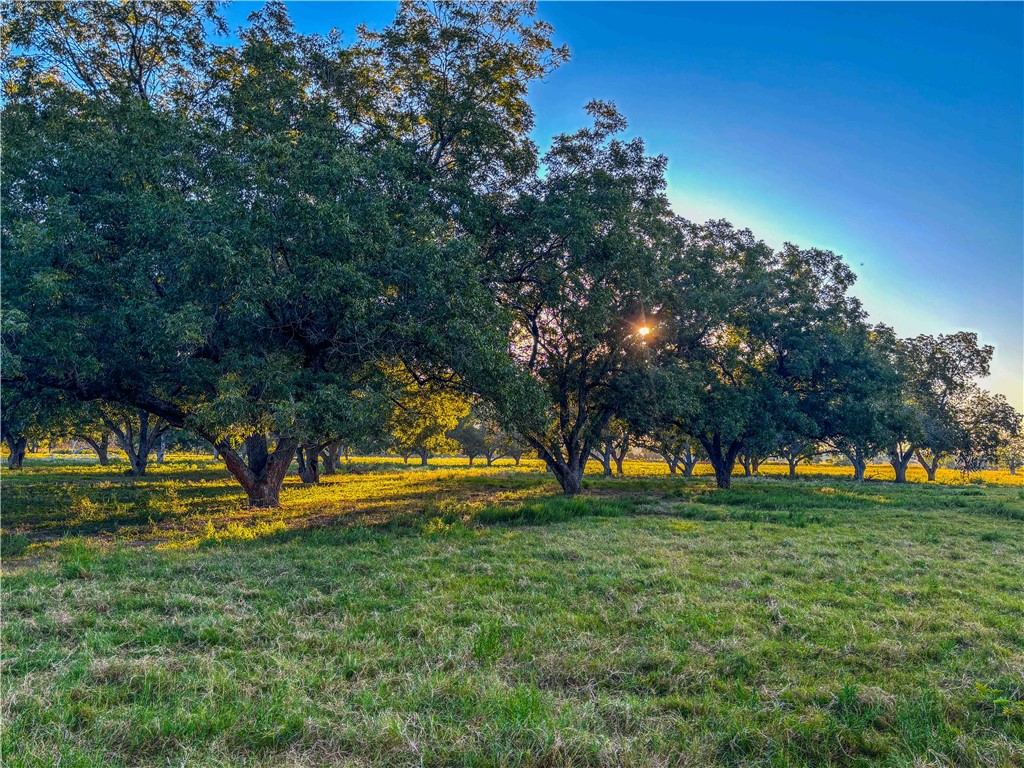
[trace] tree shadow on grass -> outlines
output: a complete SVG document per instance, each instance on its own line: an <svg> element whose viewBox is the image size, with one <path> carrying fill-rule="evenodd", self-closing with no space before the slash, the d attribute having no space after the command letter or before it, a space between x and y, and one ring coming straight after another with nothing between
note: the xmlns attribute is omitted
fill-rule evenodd
<svg viewBox="0 0 1024 768"><path fill-rule="evenodd" d="M295 477L287 478L281 510L248 509L241 493L225 471L190 463L164 467L145 478L130 478L111 468L82 471L60 466L53 477L38 472L3 485L4 529L38 543L79 536L155 544L192 544L209 540L271 539L292 531L367 530L377 535L426 531L436 535L467 527L548 525L583 518L651 514L696 520L778 524L796 527L840 524L868 514L903 515L961 512L1024 520L1024 491L1010 486L953 486L857 482L833 476L822 482L781 478L737 478L731 489L719 490L709 478L653 477L587 478L585 494L574 498L562 496L552 477L544 472L503 470L481 472L443 466L433 473L405 469L400 465L353 465L356 469L325 477L321 485L303 487Z"/></svg>
<svg viewBox="0 0 1024 768"><path fill-rule="evenodd" d="M245 539L247 532L273 524L277 529L368 528L380 530L413 529L455 505L480 506L495 499L514 499L555 490L554 482L542 474L497 468L476 474L445 467L426 473L387 463L352 465L333 475L324 476L320 485L306 486L293 476L286 478L280 509L250 509L240 489L225 471L187 465L180 471L163 470L141 478L127 477L115 467L56 467L54 472L20 476L17 482L3 484L4 531L27 537L30 542L46 544L64 538L87 537L156 544L193 542L220 537Z"/></svg>

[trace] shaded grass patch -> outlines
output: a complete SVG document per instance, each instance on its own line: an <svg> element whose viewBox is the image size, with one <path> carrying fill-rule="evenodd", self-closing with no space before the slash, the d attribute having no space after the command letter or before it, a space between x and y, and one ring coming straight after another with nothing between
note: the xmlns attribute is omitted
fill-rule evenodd
<svg viewBox="0 0 1024 768"><path fill-rule="evenodd" d="M510 507L488 506L476 513L473 520L482 524L531 525L543 525L565 522L584 517L618 517L638 513L650 507L650 501L645 499L611 499L582 496L571 497L563 496L554 496L548 498L529 501L519 505Z"/></svg>

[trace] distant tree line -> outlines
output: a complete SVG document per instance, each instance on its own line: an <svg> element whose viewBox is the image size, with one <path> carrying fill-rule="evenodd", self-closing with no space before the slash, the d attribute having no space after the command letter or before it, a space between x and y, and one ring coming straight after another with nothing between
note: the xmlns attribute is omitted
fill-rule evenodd
<svg viewBox="0 0 1024 768"><path fill-rule="evenodd" d="M861 480L868 459L884 453L904 482L908 463L917 458L932 477L942 461L1020 464L1020 418L1002 397L978 388L994 352L970 333L900 339L886 326L869 324L851 289L855 275L835 253L788 244L778 250L721 220L697 224L674 213L665 194L666 158L649 154L611 103L590 102L588 126L554 138L543 156L529 137L534 121L527 90L569 59L531 2L404 3L383 32L360 28L355 40L296 32L282 3L254 12L233 45L216 42L224 25L213 2L4 3L2 435L19 467L28 440L39 433L75 435L103 453L113 439L138 473L166 430L186 430L215 448L254 506L277 507L284 476L295 459L306 483L335 468L343 447L370 440L408 458L457 449L484 460L535 452L569 495L579 492L585 463L595 455L608 470L634 446L646 447L688 475L699 458L712 463L719 487L728 487L737 460L754 471L765 456L783 456L793 469L821 449L845 455Z"/></svg>

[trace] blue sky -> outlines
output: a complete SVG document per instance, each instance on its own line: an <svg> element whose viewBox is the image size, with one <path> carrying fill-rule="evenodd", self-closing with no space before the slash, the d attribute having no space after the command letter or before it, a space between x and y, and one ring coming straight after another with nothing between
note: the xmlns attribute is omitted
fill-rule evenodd
<svg viewBox="0 0 1024 768"><path fill-rule="evenodd" d="M1019 410L1024 406L1024 5L985 3L540 3L540 16L554 25L557 41L569 44L573 59L530 93L537 115L535 139L544 147L553 135L578 128L584 122L583 105L593 97L614 101L630 122L630 133L644 137L650 150L668 156L670 195L677 212L691 219L726 218L778 246L786 240L842 253L859 276L855 290L875 321L887 322L903 335L973 330L997 349L988 388L1004 393ZM356 22L382 27L394 15L394 3L289 3L299 30L310 32L338 27L350 40ZM226 13L235 25L260 3L234 3Z"/></svg>

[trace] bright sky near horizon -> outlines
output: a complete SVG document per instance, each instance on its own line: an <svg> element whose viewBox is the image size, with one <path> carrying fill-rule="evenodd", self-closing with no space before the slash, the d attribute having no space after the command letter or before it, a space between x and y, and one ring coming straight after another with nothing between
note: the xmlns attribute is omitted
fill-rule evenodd
<svg viewBox="0 0 1024 768"><path fill-rule="evenodd" d="M990 378L983 385L1006 396L1018 410L1024 409L1024 3L740 3L540 2L539 15L554 26L557 41L569 44L573 60L530 91L538 122L533 137L544 148L553 135L584 125L583 104L594 98L614 101L630 122L630 133L644 137L650 151L668 156L670 196L678 213L691 219L726 218L776 246L788 241L842 253L859 278L855 289L874 321L889 323L903 336L972 330L997 348ZM350 41L359 22L378 29L390 21L397 6L392 2L290 3L289 10L301 32L326 32L336 26ZM232 26L240 25L259 2L235 2L225 12Z"/></svg>

